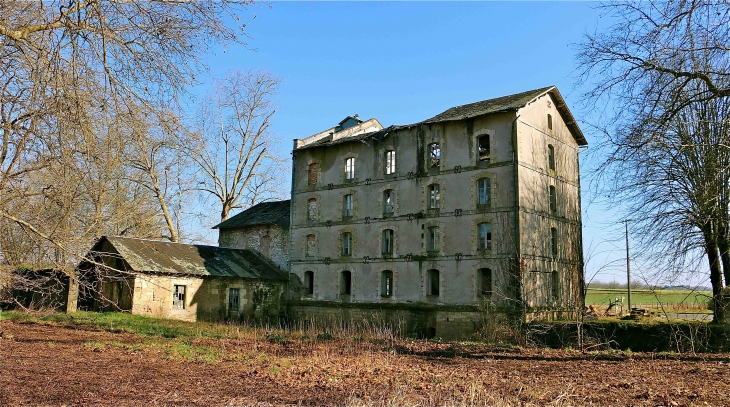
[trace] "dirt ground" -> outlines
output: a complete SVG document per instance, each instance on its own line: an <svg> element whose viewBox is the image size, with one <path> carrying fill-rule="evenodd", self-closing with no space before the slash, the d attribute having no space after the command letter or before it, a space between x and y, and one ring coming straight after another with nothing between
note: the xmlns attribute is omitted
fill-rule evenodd
<svg viewBox="0 0 730 407"><path fill-rule="evenodd" d="M132 334L3 321L0 325L0 405L112 406L141 405L151 406L302 405L397 406L476 405L514 406L551 405L651 406L730 405L730 354L692 355L601 353L514 348L497 348L471 344L458 345L413 341L375 343L331 340L288 340L279 337L239 339L203 339L187 340L143 337Z"/></svg>

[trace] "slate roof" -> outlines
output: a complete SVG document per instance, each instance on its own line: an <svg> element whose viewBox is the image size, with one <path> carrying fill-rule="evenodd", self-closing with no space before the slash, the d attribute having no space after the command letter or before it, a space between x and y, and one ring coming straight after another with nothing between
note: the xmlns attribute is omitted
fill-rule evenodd
<svg viewBox="0 0 730 407"><path fill-rule="evenodd" d="M265 202L256 205L228 219L213 227L213 229L229 229L255 225L259 225L270 224L279 226L285 229L289 229L290 215L290 200Z"/></svg>
<svg viewBox="0 0 730 407"><path fill-rule="evenodd" d="M429 119L409 125L394 125L379 131L361 134L331 141L324 140L305 145L299 149L328 145L332 145L350 141L363 141L369 138L383 138L388 132L423 124L428 124L469 119L488 114L516 110L523 107L536 98L546 93L550 93L556 101L556 106L563 117L563 119L579 145L587 145L587 141L568 108L564 100L555 86L549 86L520 93L453 107Z"/></svg>
<svg viewBox="0 0 730 407"><path fill-rule="evenodd" d="M532 100L545 93L553 87L551 86L515 94L496 98L454 107L451 108L427 120L423 121L424 124L449 121L462 120L491 113L501 112L518 109L524 106Z"/></svg>
<svg viewBox="0 0 730 407"><path fill-rule="evenodd" d="M193 276L234 277L250 279L277 280L287 280L287 273L253 250L224 248L213 246L185 244L123 237L103 236L92 249L94 255L104 256L105 252L101 252L105 242L109 243L116 253L106 252L106 255L119 257L125 261L132 271L143 273L166 274Z"/></svg>

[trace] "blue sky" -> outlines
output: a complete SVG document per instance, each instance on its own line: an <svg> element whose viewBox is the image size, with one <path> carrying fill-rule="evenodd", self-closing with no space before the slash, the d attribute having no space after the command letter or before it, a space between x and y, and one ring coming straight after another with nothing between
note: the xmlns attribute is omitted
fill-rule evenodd
<svg viewBox="0 0 730 407"><path fill-rule="evenodd" d="M584 34L609 23L595 7L596 2L272 2L271 6L252 9L256 17L247 19L248 48L233 46L215 50L206 61L210 67L209 78L224 76L229 69L265 70L284 80L275 101L278 107L272 126L281 156L288 158L293 138L302 138L333 126L347 115L358 114L364 119L377 117L384 126L417 122L454 106L551 85L557 85L577 118L590 121L591 113L580 110L580 88L576 88L574 46ZM591 203L584 197L584 240L586 249L594 252L588 267L589 277L600 269L596 279L606 281L625 281L625 256L619 215ZM204 93L205 82L195 92ZM595 140L587 133L589 145ZM643 272L639 264L633 272Z"/></svg>

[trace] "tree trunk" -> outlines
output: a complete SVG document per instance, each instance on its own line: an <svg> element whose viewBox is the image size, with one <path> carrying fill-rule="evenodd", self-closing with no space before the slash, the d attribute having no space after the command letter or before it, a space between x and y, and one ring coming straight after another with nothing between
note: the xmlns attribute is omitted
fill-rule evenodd
<svg viewBox="0 0 730 407"><path fill-rule="evenodd" d="M724 282L725 286L730 286L730 243L728 242L727 229L727 225L721 225L718 229L718 245L722 266L722 270L724 277Z"/></svg>
<svg viewBox="0 0 730 407"><path fill-rule="evenodd" d="M705 243L705 247L710 267L710 277L713 293L713 304L714 314L713 323L726 323L726 318L723 297L723 276L720 264L720 259L718 247L716 240L713 235L712 228L708 226L703 232Z"/></svg>

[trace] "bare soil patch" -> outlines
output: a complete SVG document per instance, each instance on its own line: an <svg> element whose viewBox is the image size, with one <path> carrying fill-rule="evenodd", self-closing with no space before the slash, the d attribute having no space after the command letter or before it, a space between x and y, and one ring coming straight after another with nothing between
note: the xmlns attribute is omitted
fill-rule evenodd
<svg viewBox="0 0 730 407"><path fill-rule="evenodd" d="M446 344L421 341L361 342L350 340L319 341L315 339L292 340L275 337L235 339L190 339L151 337L53 325L1 321L0 327L0 405L128 406L327 405L419 405L423 406L452 405L540 406L544 405L663 406L730 405L730 354L685 355L612 353L582 353L575 351L494 347L474 344Z"/></svg>

